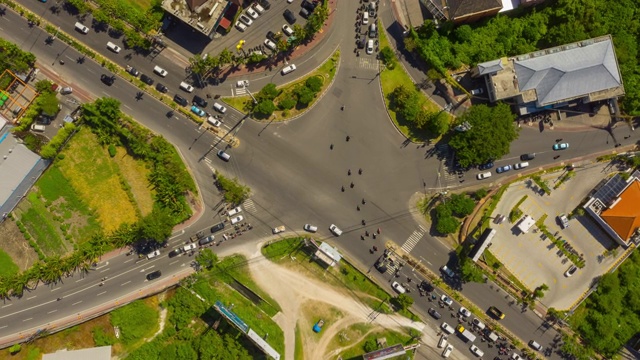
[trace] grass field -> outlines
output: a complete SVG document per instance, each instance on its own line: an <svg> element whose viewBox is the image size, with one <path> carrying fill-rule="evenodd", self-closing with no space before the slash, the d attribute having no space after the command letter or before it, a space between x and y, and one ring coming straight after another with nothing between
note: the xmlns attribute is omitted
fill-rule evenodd
<svg viewBox="0 0 640 360"><path fill-rule="evenodd" d="M380 73L380 79L386 106L392 119L400 131L411 140L417 142L423 142L428 139L434 137L431 133L425 130L416 128L407 120L397 116L395 112L389 109L390 102L388 95L392 93L394 89L400 86L404 86L410 89L415 89L415 85L412 79L405 71L404 67L399 62L394 69L386 69ZM419 95L422 100L422 107L430 112L438 112L442 110L434 103L427 98L422 91L418 91ZM380 48L389 47L393 49L390 45L384 31L380 31ZM445 113L450 123L454 120L449 113Z"/></svg>
<svg viewBox="0 0 640 360"><path fill-rule="evenodd" d="M117 147L117 154L113 159L118 166L120 172L126 181L132 192L137 206L143 216L147 215L152 211L154 202L152 190L150 192L149 183L147 177L150 171L145 165L145 163L128 156L126 150L122 147Z"/></svg>
<svg viewBox="0 0 640 360"><path fill-rule="evenodd" d="M63 152L65 158L57 163L62 173L72 185L73 189L88 205L94 212L103 229L108 233L116 229L123 223L133 223L137 221L136 210L123 188L118 175L119 171L118 166L109 157L107 150L100 146L95 135L87 128L81 128Z"/></svg>
<svg viewBox="0 0 640 360"><path fill-rule="evenodd" d="M15 274L19 272L19 268L13 261L9 255L5 251L0 250L0 277L6 277Z"/></svg>
<svg viewBox="0 0 640 360"><path fill-rule="evenodd" d="M112 324L119 327L121 332L120 339L125 346L131 346L143 339L151 336L159 329L159 315L157 309L148 305L142 300L138 300L128 305L115 310L110 315Z"/></svg>
<svg viewBox="0 0 640 360"><path fill-rule="evenodd" d="M387 330L383 331L378 331L370 333L363 339L354 344L355 339L351 339L352 346L339 354L344 359L353 359L360 358L365 353L364 346L365 342L370 341L375 341L380 338L385 338L388 346L399 344L406 345L410 343L411 338L408 334L410 330L407 330L407 334L400 333L395 331ZM401 358L406 359L414 359L414 352L408 352Z"/></svg>
<svg viewBox="0 0 640 360"><path fill-rule="evenodd" d="M40 248L46 256L50 256L58 254L62 255L68 250L64 243L60 232L42 201L37 192L30 192L27 197L28 199L28 206L20 216L21 220L24 224L28 231L34 238Z"/></svg>

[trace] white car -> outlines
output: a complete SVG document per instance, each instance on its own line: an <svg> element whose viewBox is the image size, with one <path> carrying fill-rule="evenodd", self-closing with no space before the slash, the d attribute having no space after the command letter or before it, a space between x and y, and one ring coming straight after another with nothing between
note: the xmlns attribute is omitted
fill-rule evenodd
<svg viewBox="0 0 640 360"><path fill-rule="evenodd" d="M235 24L235 26L239 31L243 32L247 29L247 25L243 24L241 21L237 21Z"/></svg>
<svg viewBox="0 0 640 360"><path fill-rule="evenodd" d="M277 48L276 44L272 41L269 39L265 39L264 44L266 47L270 49L275 51Z"/></svg>
<svg viewBox="0 0 640 360"><path fill-rule="evenodd" d="M210 115L207 119L207 123L215 127L220 127L222 124L222 122L218 120L211 116Z"/></svg>
<svg viewBox="0 0 640 360"><path fill-rule="evenodd" d="M242 208L239 206L235 208L230 210L228 214L229 216L233 216L241 212L242 212Z"/></svg>
<svg viewBox="0 0 640 360"><path fill-rule="evenodd" d="M216 102L213 104L213 108L217 111L223 114L227 111L226 107Z"/></svg>
<svg viewBox="0 0 640 360"><path fill-rule="evenodd" d="M371 39L367 41L366 52L368 54L373 54L374 48L374 43L372 39Z"/></svg>
<svg viewBox="0 0 640 360"><path fill-rule="evenodd" d="M472 324L476 327L481 330L484 330L486 325L479 320L480 319L474 318L472 322Z"/></svg>
<svg viewBox="0 0 640 360"><path fill-rule="evenodd" d="M332 224L331 224L329 228L332 233L337 236L340 236L342 234L342 230L340 230L336 225Z"/></svg>
<svg viewBox="0 0 640 360"><path fill-rule="evenodd" d="M564 274L565 277L570 277L578 270L577 266L573 265L571 265L567 271Z"/></svg>
<svg viewBox="0 0 640 360"><path fill-rule="evenodd" d="M488 172L476 174L478 175L476 176L478 180L482 180L491 177L492 173L490 171Z"/></svg>
<svg viewBox="0 0 640 360"><path fill-rule="evenodd" d="M183 248L184 252L188 252L197 248L197 245L194 243L190 243L192 244L185 245Z"/></svg>
<svg viewBox="0 0 640 360"><path fill-rule="evenodd" d="M239 16L239 21L240 21L248 26L251 26L253 22L249 17L244 14L243 14Z"/></svg>
<svg viewBox="0 0 640 360"><path fill-rule="evenodd" d="M471 316L471 312L467 309L465 307L461 307L459 310L459 312L462 316L467 317Z"/></svg>
<svg viewBox="0 0 640 360"><path fill-rule="evenodd" d="M515 360L523 360L523 359L519 354L515 353L513 353L510 358L510 359Z"/></svg>
<svg viewBox="0 0 640 360"><path fill-rule="evenodd" d="M317 232L318 227L310 224L305 224L303 227L304 230L309 232L313 233Z"/></svg>
<svg viewBox="0 0 640 360"><path fill-rule="evenodd" d="M399 283L394 281L391 286L398 294L404 294L406 291L404 287L399 284Z"/></svg>
<svg viewBox="0 0 640 360"><path fill-rule="evenodd" d="M231 219L231 224L234 225L244 220L243 216L239 215L239 216L232 218Z"/></svg>
<svg viewBox="0 0 640 360"><path fill-rule="evenodd" d="M236 87L239 88L243 88L248 87L250 83L249 80L239 80L238 82L237 80Z"/></svg>
<svg viewBox="0 0 640 360"><path fill-rule="evenodd" d="M290 65L282 69L281 73L282 75L286 75L296 70L296 66L293 64Z"/></svg>
<svg viewBox="0 0 640 360"><path fill-rule="evenodd" d="M285 230L285 226L283 225L276 227L272 229L272 233L274 234L278 234L284 232Z"/></svg>
<svg viewBox="0 0 640 360"><path fill-rule="evenodd" d="M443 294L441 297L441 301L445 303L447 306L451 306L453 304L453 300L447 296Z"/></svg>
<svg viewBox="0 0 640 360"><path fill-rule="evenodd" d="M451 326L445 322L443 322L441 326L442 330L446 333L451 335L452 334L455 332L455 329Z"/></svg>
<svg viewBox="0 0 640 360"><path fill-rule="evenodd" d="M155 66L153 70L154 72L155 73L162 77L166 77L168 73L166 70L158 66Z"/></svg>
<svg viewBox="0 0 640 360"><path fill-rule="evenodd" d="M292 4L294 0L287 0L287 3L291 4L291 2Z"/></svg>
<svg viewBox="0 0 640 360"><path fill-rule="evenodd" d="M294 31L293 30L289 25L285 24L282 27L283 32L288 36L289 36L293 35Z"/></svg>
<svg viewBox="0 0 640 360"><path fill-rule="evenodd" d="M248 9L247 7L246 14L248 15L255 20L256 19L257 19L259 15L253 8L249 7Z"/></svg>
<svg viewBox="0 0 640 360"><path fill-rule="evenodd" d="M478 357L482 357L484 354L485 353L481 350L475 345L471 345L470 350L472 353Z"/></svg>
<svg viewBox="0 0 640 360"><path fill-rule="evenodd" d="M150 259L159 255L160 255L160 251L158 250L154 250L154 251L146 255L148 259Z"/></svg>

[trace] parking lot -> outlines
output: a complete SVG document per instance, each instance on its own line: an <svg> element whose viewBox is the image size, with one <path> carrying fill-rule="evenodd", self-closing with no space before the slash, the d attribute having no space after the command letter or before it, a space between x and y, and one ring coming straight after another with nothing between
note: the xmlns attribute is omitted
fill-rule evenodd
<svg viewBox="0 0 640 360"><path fill-rule="evenodd" d="M552 189L550 195L542 195L537 185L530 179L513 183L507 190L492 215L492 219L502 214L507 217L513 208L526 196L525 200L518 206L524 216L529 215L536 221L546 214L545 225L548 231L559 239L564 239L580 255L584 257L586 266L569 277L564 275L573 263L533 225L527 233L522 233L518 228L518 222L512 224L507 220L499 224L492 223L491 227L497 230L490 251L503 265L531 290L543 284L549 285L549 289L541 300L544 305L558 309L568 309L591 285L593 279L603 274L615 263L616 257L612 256L607 257L603 256L606 250L612 248L615 243L595 223L588 215L580 216L570 219L568 228L562 229L558 216L562 214L569 214L608 173L607 164L590 164L576 167L576 175L564 183L557 189L553 190L554 184L563 175L565 170L541 176ZM617 256L621 256L622 251L618 251Z"/></svg>
<svg viewBox="0 0 640 360"><path fill-rule="evenodd" d="M234 24L229 33L213 39L206 47L202 53L215 55L219 53L225 48L232 52L236 52L236 46L242 39L244 42L243 50L248 53L262 48L263 53L267 54L271 51L266 48L264 43L267 38L267 33L270 31L277 35L279 33L286 38L282 28L286 24L292 28L295 24L288 23L283 14L285 10L290 10L296 19L295 25L303 27L307 20L300 15L302 1L297 0L292 3L282 0L270 0L270 9L266 10L255 19L250 17L251 23L244 31L240 31ZM247 12L245 8L241 13L248 17Z"/></svg>

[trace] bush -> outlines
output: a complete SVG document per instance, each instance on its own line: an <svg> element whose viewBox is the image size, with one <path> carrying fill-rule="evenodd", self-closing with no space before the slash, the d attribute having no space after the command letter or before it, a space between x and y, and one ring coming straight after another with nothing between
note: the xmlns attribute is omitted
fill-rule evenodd
<svg viewBox="0 0 640 360"><path fill-rule="evenodd" d="M287 110L291 109L296 105L297 101L295 98L291 97L287 97L283 99L278 103L278 108L282 110Z"/></svg>
<svg viewBox="0 0 640 360"><path fill-rule="evenodd" d="M108 151L111 158L115 157L116 153L116 149L115 145L111 144L110 144L108 148Z"/></svg>
<svg viewBox="0 0 640 360"><path fill-rule="evenodd" d="M271 116L276 109L276 108L272 100L271 100L266 99L261 101L255 106L253 110L255 115L260 118L267 118Z"/></svg>
<svg viewBox="0 0 640 360"><path fill-rule="evenodd" d="M315 97L315 92L314 92L309 88L305 86L301 86L294 90L294 91L297 97L298 103L301 107L306 107L312 102Z"/></svg>
<svg viewBox="0 0 640 360"><path fill-rule="evenodd" d="M391 70L395 68L396 64L396 59L392 49L388 46L386 46L380 50L379 54L382 61L384 63L387 68Z"/></svg>
<svg viewBox="0 0 640 360"><path fill-rule="evenodd" d="M19 344L15 344L9 348L9 352L13 355L14 355L21 351L21 345Z"/></svg>
<svg viewBox="0 0 640 360"><path fill-rule="evenodd" d="M269 100L273 101L279 94L280 93L275 84L274 83L270 83L266 85L256 94L256 98L259 102L263 100Z"/></svg>
<svg viewBox="0 0 640 360"><path fill-rule="evenodd" d="M314 76L309 78L305 81L305 86L312 90L315 94L321 90L323 83L322 78L318 76Z"/></svg>

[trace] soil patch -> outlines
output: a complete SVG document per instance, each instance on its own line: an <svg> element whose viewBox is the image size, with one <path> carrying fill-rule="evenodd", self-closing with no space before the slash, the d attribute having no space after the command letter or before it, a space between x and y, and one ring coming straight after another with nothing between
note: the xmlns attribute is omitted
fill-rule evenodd
<svg viewBox="0 0 640 360"><path fill-rule="evenodd" d="M7 218L0 226L0 233L2 236L2 242L0 242L0 249L1 249L8 254L21 271L23 271L31 267L38 259L37 253L29 245L13 220Z"/></svg>

